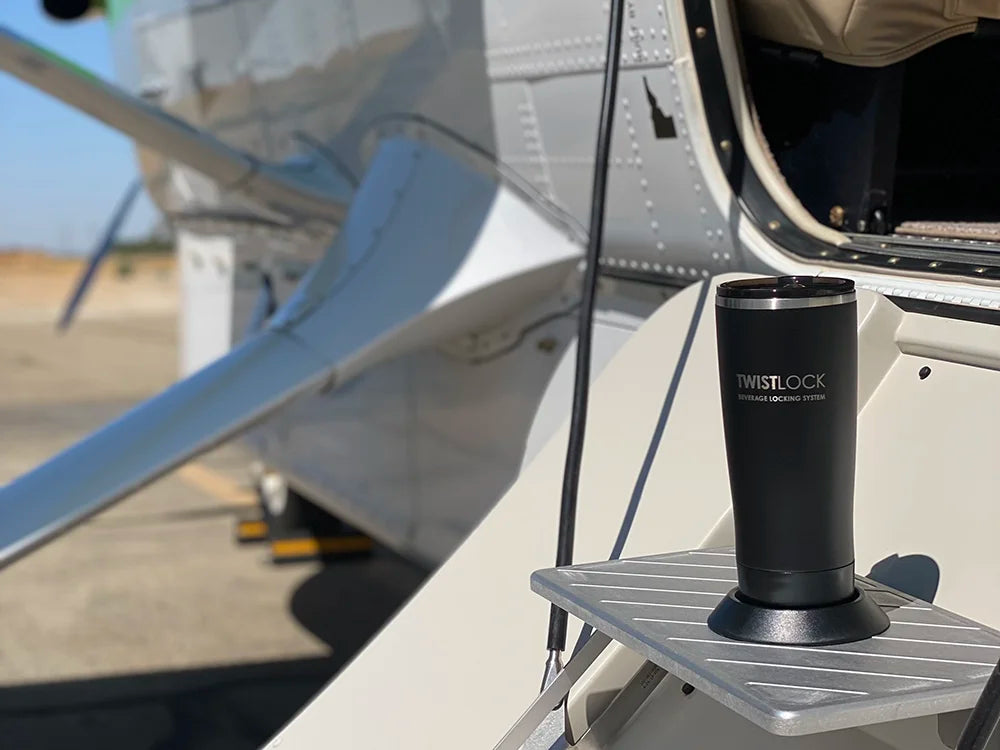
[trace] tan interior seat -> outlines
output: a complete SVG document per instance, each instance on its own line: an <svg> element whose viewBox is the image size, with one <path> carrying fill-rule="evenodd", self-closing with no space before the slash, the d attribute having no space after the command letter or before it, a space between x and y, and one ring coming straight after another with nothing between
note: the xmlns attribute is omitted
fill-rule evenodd
<svg viewBox="0 0 1000 750"><path fill-rule="evenodd" d="M979 18L1000 19L1000 0L737 0L740 21L744 29L755 36L793 46L811 49L834 61L861 66L884 66L904 59L944 39L974 31Z"/></svg>

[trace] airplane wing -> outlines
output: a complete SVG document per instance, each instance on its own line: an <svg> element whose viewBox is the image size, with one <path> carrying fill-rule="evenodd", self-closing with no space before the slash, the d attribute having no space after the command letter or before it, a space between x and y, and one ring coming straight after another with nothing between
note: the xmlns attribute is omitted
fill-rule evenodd
<svg viewBox="0 0 1000 750"><path fill-rule="evenodd" d="M0 69L115 128L142 144L196 169L217 182L224 190L237 192L286 215L300 219L320 219L339 224L344 218L354 190L350 176L330 171L317 172L292 165L266 164L249 154L229 146L220 140L98 78L71 62L0 27Z"/></svg>
<svg viewBox="0 0 1000 750"><path fill-rule="evenodd" d="M429 146L401 137L383 142L357 192L340 232L289 302L277 311L266 328L223 358L130 411L121 418L0 489L0 567L187 460L230 437L298 395L342 383L385 359L494 325L564 286L583 254L569 229L544 216L537 205L497 181L495 177Z"/></svg>

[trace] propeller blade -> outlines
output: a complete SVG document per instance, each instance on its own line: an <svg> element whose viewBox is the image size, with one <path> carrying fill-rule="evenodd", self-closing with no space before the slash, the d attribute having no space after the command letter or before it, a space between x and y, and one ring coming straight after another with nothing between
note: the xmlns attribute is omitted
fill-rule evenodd
<svg viewBox="0 0 1000 750"><path fill-rule="evenodd" d="M81 303L92 282L93 278L115 243L122 226L136 200L141 192L143 185L141 178L136 178L128 187L119 202L104 232L89 257L88 262L57 324L57 330L64 331L70 326Z"/></svg>
<svg viewBox="0 0 1000 750"><path fill-rule="evenodd" d="M537 207L482 172L424 144L396 138L384 143L373 161L342 230L290 301L274 315L268 327L210 366L174 386L0 490L0 566L5 565L59 533L261 419L298 394L341 383L390 358L498 324L562 289L582 256L582 247L571 239L568 229L544 218Z"/></svg>

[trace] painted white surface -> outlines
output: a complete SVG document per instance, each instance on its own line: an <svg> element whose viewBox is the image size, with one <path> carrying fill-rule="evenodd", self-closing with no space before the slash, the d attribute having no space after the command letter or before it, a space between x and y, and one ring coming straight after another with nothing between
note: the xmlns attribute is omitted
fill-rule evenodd
<svg viewBox="0 0 1000 750"><path fill-rule="evenodd" d="M565 427L557 432L470 538L378 636L279 737L283 748L313 748L334 725L344 747L488 748L502 736L537 692L543 661L547 604L528 590L530 571L551 566L566 436ZM985 591L1000 571L1000 553L990 537L1000 520L994 499L1000 490L993 433L998 413L1000 338L995 327L903 313L870 292L859 293L861 387L869 394L860 414L855 534L860 572L894 554L926 553L942 566L938 603L991 625L1000 624L1000 602ZM700 289L697 285L669 300L626 343L595 382L584 461L577 532L577 561L606 559L642 465ZM624 556L634 556L732 541L732 533L717 370L713 299L709 295L659 448L655 454ZM774 738L753 732L714 703L689 702L679 691L660 688L661 697L650 703L639 728L617 747L639 748L673 741L684 747L774 747ZM818 749L833 747L935 747L911 743L914 736L926 737L927 719L819 737L782 740L782 747ZM916 371L927 363L932 376L922 381ZM393 722L382 721L386 705L393 706ZM919 345L922 355L907 354Z"/></svg>
<svg viewBox="0 0 1000 750"><path fill-rule="evenodd" d="M302 434L303 430L331 431L336 424L337 440L326 454L308 454L303 459L321 466L294 465L292 481L348 521L374 534L403 553L432 563L444 558L514 478L526 427L511 415L502 414L506 405L529 415L535 406L511 388L521 382L534 392L551 362L520 349L512 358L523 363L524 373L508 373L513 383L490 383L503 368L445 359L425 350L508 326L515 333L553 308L567 282L583 252L567 233L502 184L433 149L402 139L386 140L334 245L270 325L291 333L330 363L330 383L346 393L341 401L334 390L328 408L319 418L309 418L307 405L275 426ZM494 425L493 441L475 436L484 425Z"/></svg>
<svg viewBox="0 0 1000 750"><path fill-rule="evenodd" d="M178 233L176 244L181 288L179 358L180 377L187 377L229 351L232 340L232 323L234 244L228 237L208 236L183 231Z"/></svg>
<svg viewBox="0 0 1000 750"><path fill-rule="evenodd" d="M565 349L540 401L525 442L523 466L529 465L569 414L572 400L576 352L576 339ZM597 310L593 327L591 357L591 381L595 380L609 362L641 324L644 318L623 313L606 316Z"/></svg>

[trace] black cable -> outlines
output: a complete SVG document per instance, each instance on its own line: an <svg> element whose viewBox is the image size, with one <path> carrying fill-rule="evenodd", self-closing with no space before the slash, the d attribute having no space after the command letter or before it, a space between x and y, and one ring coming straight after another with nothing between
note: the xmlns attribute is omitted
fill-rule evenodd
<svg viewBox="0 0 1000 750"><path fill-rule="evenodd" d="M1000 661L986 683L983 691L971 712L956 746L956 750L984 750L1000 722Z"/></svg>
<svg viewBox="0 0 1000 750"><path fill-rule="evenodd" d="M556 566L572 564L578 492L586 425L589 390L593 316L603 235L608 172L616 97L625 0L611 0L603 89L597 139L587 254L580 308L570 430L563 479L556 557ZM548 651L565 651L568 614L553 604L550 613L548 632Z"/></svg>

